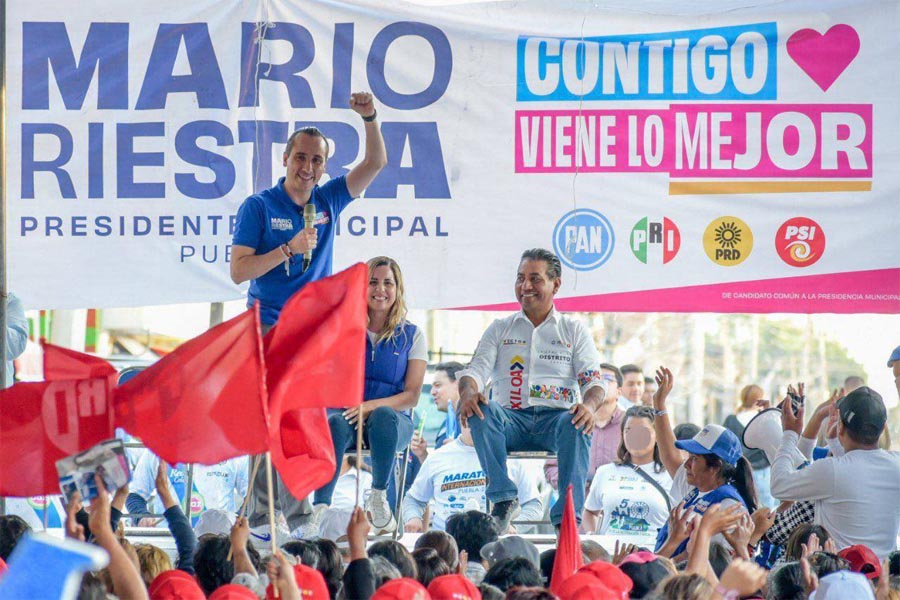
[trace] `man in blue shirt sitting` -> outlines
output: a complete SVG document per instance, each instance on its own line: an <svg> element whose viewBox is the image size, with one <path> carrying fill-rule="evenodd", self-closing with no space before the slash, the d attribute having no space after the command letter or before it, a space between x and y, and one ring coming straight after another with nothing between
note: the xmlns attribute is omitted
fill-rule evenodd
<svg viewBox="0 0 900 600"><path fill-rule="evenodd" d="M248 197L238 210L233 241L230 268L231 279L238 284L249 281L248 307L259 301L263 334L273 327L286 301L307 283L331 275L335 222L342 210L365 190L386 164L386 152L372 95L364 92L352 94L349 107L363 118L365 131L365 153L362 161L345 175L333 178L320 186L318 182L324 174L330 151L326 137L316 127L305 127L293 133L287 142L282 162L287 171L275 186ZM267 545L269 536L263 531L268 521L265 470L260 469L254 482L249 524L254 530L250 538L256 543ZM280 508L291 532L310 520L311 507L305 499L301 502L293 498L277 476L276 481L276 506ZM316 208L314 227L305 228L304 209L308 203ZM309 268L303 268L303 253L313 250Z"/></svg>

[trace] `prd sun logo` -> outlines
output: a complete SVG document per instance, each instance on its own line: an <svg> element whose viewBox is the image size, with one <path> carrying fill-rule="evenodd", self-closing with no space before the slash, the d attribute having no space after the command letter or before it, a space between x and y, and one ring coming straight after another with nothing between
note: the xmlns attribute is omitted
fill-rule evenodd
<svg viewBox="0 0 900 600"><path fill-rule="evenodd" d="M704 249L711 260L717 264L724 266L734 266L744 261L752 251L753 243L753 234L745 222L733 216L719 217L709 224L704 233L703 238Z"/></svg>
<svg viewBox="0 0 900 600"><path fill-rule="evenodd" d="M820 225L811 219L803 217L794 217L782 224L776 233L775 244L777 253L785 263L795 267L807 267L818 261L824 253L826 242L825 235Z"/></svg>

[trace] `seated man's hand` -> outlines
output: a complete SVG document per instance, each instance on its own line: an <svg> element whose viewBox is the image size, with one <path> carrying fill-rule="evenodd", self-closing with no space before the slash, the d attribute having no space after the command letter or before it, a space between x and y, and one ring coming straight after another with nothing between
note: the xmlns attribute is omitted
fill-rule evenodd
<svg viewBox="0 0 900 600"><path fill-rule="evenodd" d="M404 528L404 532L416 533L420 533L424 531L424 524L420 518L412 518L405 523Z"/></svg>
<svg viewBox="0 0 900 600"><path fill-rule="evenodd" d="M470 417L475 415L483 420L484 416L479 405L484 404L485 406L488 402L484 395L469 387L461 391L460 399L458 407L460 424L464 427L468 427L467 422Z"/></svg>
<svg viewBox="0 0 900 600"><path fill-rule="evenodd" d="M579 403L572 406L568 411L573 415L572 422L578 430L582 430L584 434L589 434L593 429L595 417L593 410L582 403Z"/></svg>

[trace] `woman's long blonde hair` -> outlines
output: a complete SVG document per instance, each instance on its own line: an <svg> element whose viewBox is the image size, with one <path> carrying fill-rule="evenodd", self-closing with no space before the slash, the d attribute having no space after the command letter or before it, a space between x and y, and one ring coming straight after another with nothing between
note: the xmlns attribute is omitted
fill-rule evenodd
<svg viewBox="0 0 900 600"><path fill-rule="evenodd" d="M746 409L753 408L753 404L747 404L753 391L758 390L764 394L764 390L759 386L755 384L750 384L743 387L740 392L739 399L739 403L736 408L736 412Z"/></svg>
<svg viewBox="0 0 900 600"><path fill-rule="evenodd" d="M403 282L402 274L399 266L395 260L386 256L379 256L371 259L367 262L369 276L370 280L376 268L383 266L389 266L394 276L396 287L395 301L389 312L388 317L382 330L377 333L376 343L388 340L393 340L397 332L398 326L405 322L407 314L407 308L405 302L405 288Z"/></svg>

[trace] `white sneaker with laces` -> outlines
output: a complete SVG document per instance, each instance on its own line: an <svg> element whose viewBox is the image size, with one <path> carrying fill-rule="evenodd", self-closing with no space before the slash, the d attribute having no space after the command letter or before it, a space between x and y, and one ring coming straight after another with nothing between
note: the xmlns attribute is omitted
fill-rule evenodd
<svg viewBox="0 0 900 600"><path fill-rule="evenodd" d="M322 515L330 506L324 503L314 504L310 518L307 522L302 524L291 532L292 537L296 539L310 539L319 537L320 522Z"/></svg>
<svg viewBox="0 0 900 600"><path fill-rule="evenodd" d="M370 495L366 498L365 507L366 515L373 529L373 535L380 535L393 532L396 528L397 524L390 508L385 490L372 489Z"/></svg>

